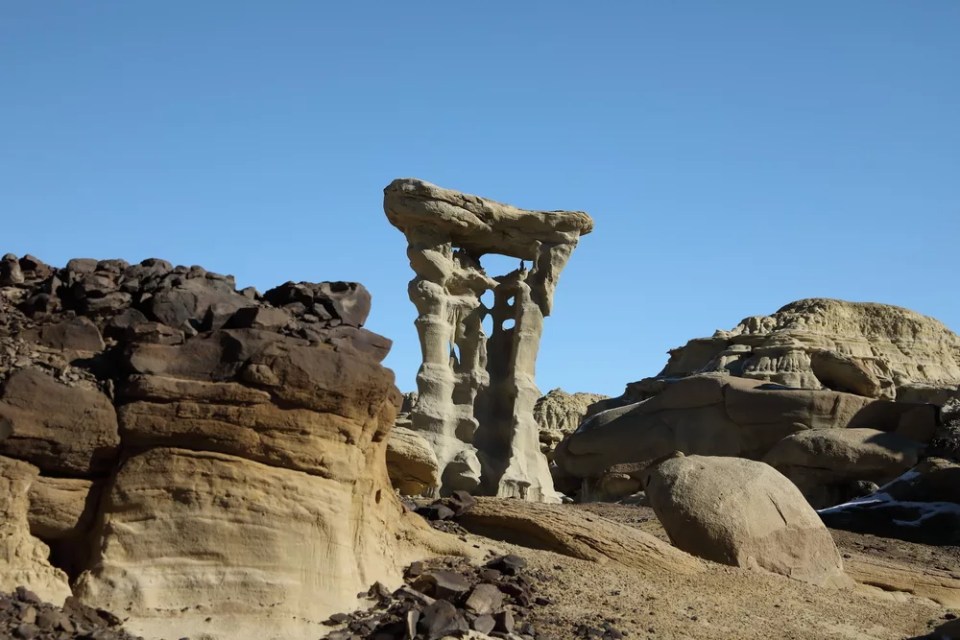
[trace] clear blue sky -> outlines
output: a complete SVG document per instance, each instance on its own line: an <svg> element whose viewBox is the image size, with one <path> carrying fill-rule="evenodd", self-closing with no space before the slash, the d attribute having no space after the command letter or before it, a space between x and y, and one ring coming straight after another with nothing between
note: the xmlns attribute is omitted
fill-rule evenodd
<svg viewBox="0 0 960 640"><path fill-rule="evenodd" d="M389 363L402 390L414 389L419 357L404 240L382 215L382 188L395 177L411 176L529 208L587 210L597 222L564 271L541 346L539 387L619 393L625 383L660 371L668 349L802 297L823 296L901 304L960 328L960 3L955 0L892 1L568 2L84 2L2 2L0 16L0 252L31 253L55 265L77 256L138 260L154 256L236 275L239 283L264 289L287 280L357 280L373 291L374 307L368 326L396 341Z"/></svg>

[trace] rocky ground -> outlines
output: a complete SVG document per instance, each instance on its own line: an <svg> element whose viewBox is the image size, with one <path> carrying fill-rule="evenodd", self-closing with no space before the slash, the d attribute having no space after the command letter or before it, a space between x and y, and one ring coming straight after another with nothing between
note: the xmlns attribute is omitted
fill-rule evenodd
<svg viewBox="0 0 960 640"><path fill-rule="evenodd" d="M369 609L332 616L324 639L333 640L475 637L547 640L642 638L648 639L727 638L842 639L909 639L950 637L933 634L960 614L960 548L928 546L841 531L832 532L849 568L868 559L896 563L919 573L936 569L956 579L953 605L945 606L925 597L863 585L851 590L824 589L777 576L707 563L705 571L691 575L629 567L614 561L600 562L575 558L565 554L497 541L471 533L452 520L441 520L435 526L456 535L479 551L476 561L450 556L412 565L405 574L405 586L393 591L377 583L366 593ZM127 640L135 637L123 633L113 616L69 602L63 609L43 604L24 591L0 599L0 638ZM600 530L612 521L666 540L668 538L649 507L598 503L555 507L587 517ZM488 632L489 636L477 636L472 629ZM407 627L417 630L415 636L407 636ZM169 640L181 638L173 628Z"/></svg>
<svg viewBox="0 0 960 640"><path fill-rule="evenodd" d="M707 563L705 572L689 575L624 566L620 563L583 560L527 545L546 546L532 535L523 545L500 543L490 552L493 563L501 562L504 552L523 559L518 591L501 586L500 590L520 596L503 598L499 611L511 611L512 635L499 625L491 634L495 637L527 639L630 638L777 638L896 639L947 638L936 630L955 621L960 609L960 548L934 547L842 531L832 532L851 572L858 580L871 568L895 566L905 572L914 572L912 585L922 591L923 581L915 578L935 572L944 579L917 596L883 582L891 576L874 573L852 589L824 589L777 576ZM415 575L397 598L382 597L371 611L339 619L343 626L327 636L330 640L387 639L406 637L360 633L366 620L383 620L383 612L405 600L413 602L409 590L435 583L422 577L433 572L462 575L460 591L450 594L451 607L443 625L460 616L450 629L473 627L477 616L467 603L485 570L452 558L416 568ZM597 503L557 507L586 517L600 531L612 521L667 540L666 534L649 507ZM456 534L477 548L489 548L490 538L470 533L443 509L421 507L420 512L429 517L451 518L433 521L436 527ZM431 634L421 615L418 638L444 638L444 634ZM424 610L428 601L406 607ZM496 572L492 581L496 584L501 576Z"/></svg>

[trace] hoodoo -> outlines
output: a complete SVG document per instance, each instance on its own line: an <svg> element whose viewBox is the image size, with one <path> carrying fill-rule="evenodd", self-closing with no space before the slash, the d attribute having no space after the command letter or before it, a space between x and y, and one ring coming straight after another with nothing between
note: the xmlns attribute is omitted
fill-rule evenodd
<svg viewBox="0 0 960 640"><path fill-rule="evenodd" d="M557 499L545 456L540 452L538 429L532 410L540 394L535 383L535 364L545 317L550 314L557 281L581 235L591 232L594 223L588 214L575 211L529 211L440 187L415 179L397 179L384 189L384 210L390 222L404 233L408 242L408 256L415 275L408 292L419 313L416 323L424 358L417 377L419 398L411 413L412 425L434 446L441 470L440 485L433 492L444 494L459 488L490 495L519 497L531 501L549 501ZM501 254L520 259L519 269L495 278L485 271L480 260L486 254ZM482 325L487 315L492 317L492 332L488 336ZM493 306L482 304L481 295L493 291Z"/></svg>

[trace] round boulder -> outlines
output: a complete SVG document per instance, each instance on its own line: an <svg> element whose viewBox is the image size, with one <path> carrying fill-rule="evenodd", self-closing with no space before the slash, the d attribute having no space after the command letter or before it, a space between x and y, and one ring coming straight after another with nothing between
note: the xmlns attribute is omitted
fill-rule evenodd
<svg viewBox="0 0 960 640"><path fill-rule="evenodd" d="M843 573L841 557L829 532L794 484L767 464L740 458L681 455L667 460L647 472L645 482L648 499L673 543L682 550L719 563L768 571L818 585L839 586L850 582Z"/></svg>

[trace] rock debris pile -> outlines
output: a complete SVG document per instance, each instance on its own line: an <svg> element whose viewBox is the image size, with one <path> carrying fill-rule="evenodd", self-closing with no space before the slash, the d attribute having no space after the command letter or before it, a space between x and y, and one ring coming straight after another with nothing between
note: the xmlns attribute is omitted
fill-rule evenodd
<svg viewBox="0 0 960 640"><path fill-rule="evenodd" d="M439 559L411 564L405 575L405 584L392 592L378 582L363 595L375 601L369 609L352 614L334 614L327 623L341 627L325 635L325 640L439 640L443 638L488 637L530 640L541 637L529 619L533 608L550 604L550 600L536 594L536 585L552 578L544 572L527 570L525 558L510 554L493 558L482 566L474 566L461 559Z"/></svg>
<svg viewBox="0 0 960 640"><path fill-rule="evenodd" d="M0 594L0 637L21 640L142 640L120 629L120 620L108 612L86 606L73 597L67 598L62 608L42 601L35 593L21 587L10 594Z"/></svg>

